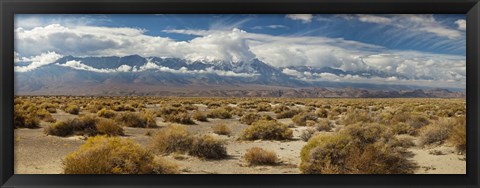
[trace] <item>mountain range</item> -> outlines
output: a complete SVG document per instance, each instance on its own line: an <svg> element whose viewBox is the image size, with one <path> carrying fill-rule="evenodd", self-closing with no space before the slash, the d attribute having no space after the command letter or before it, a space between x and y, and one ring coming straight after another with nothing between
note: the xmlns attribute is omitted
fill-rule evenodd
<svg viewBox="0 0 480 188"><path fill-rule="evenodd" d="M345 71L330 67L321 68L304 66L274 67L257 59L246 62L200 61L193 61L177 58L155 57L143 57L135 55L120 57L81 57L65 56L52 63L46 64L25 72L17 71L15 75L15 92L19 95L147 95L170 96L184 96L255 97L449 97L465 97L465 92L448 88L432 88L404 85L355 83L328 81L330 80L311 80L303 75L288 74L288 71L298 72L308 75L320 74L361 76L366 78L373 77L386 78L390 77L403 78L402 75L394 75L377 70L367 71ZM15 67L28 67L31 62L17 62Z"/></svg>

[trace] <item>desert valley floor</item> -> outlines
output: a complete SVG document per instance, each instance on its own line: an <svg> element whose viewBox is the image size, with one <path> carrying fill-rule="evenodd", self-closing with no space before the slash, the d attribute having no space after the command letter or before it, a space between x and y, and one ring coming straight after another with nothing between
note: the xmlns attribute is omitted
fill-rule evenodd
<svg viewBox="0 0 480 188"><path fill-rule="evenodd" d="M120 98L97 99L77 97L17 97L15 104L26 112L28 108L49 109L51 117L39 121L39 126L35 128L16 127L15 132L15 174L64 174L64 160L69 154L78 150L81 145L85 143L88 136L80 134L58 136L49 134L46 130L56 122L65 121L87 115L97 116L103 108L111 110L113 114L130 113L140 113L146 110L157 112L154 120L157 127L145 128L122 126L124 132L120 139L131 139L147 148L151 146L152 139L160 131L164 130L171 124L178 124L157 113L164 108L183 108L192 122L182 125L191 135L208 135L223 142L228 156L221 159L205 159L183 153L156 154L177 165L178 173L187 174L302 174L300 153L309 140L308 131L312 132L310 137L320 134L336 134L352 124L359 123L384 122L383 124L395 131L392 136L400 142L408 142L412 144L397 144L407 160L416 164L413 173L418 174L466 174L465 154L451 140L449 134L438 140L425 142L429 126L438 126L438 122L464 116L465 112L465 99L277 99L263 98L235 99L223 98L213 99L199 98L171 99L157 98L150 99L136 98L132 99ZM250 126L241 118L249 113L256 120L269 116L270 121L276 121L287 126L293 133L289 139L257 139L249 140L241 139L244 130ZM257 147L272 151L277 155L278 161L272 165L249 165L244 156L248 149ZM194 113L202 113L206 116L216 109L226 109L232 116L227 118L210 117L205 121L199 121L194 118ZM227 134L217 134L214 130L217 125L226 125ZM394 120L395 116L383 117L387 114L399 114L400 110L405 115L415 116ZM287 118L278 118L279 114L289 110L294 110L296 115L286 115ZM78 114L65 112L70 111L68 105L78 105ZM310 113L316 118L294 117L303 113ZM424 125L419 126L415 120L420 115L425 118L417 121L425 121ZM315 128L323 122L328 124L328 129ZM392 128L396 123L408 126ZM117 108L113 105L124 105L125 108ZM134 106L132 110L126 110L128 105ZM449 128L449 133L453 134L455 128Z"/></svg>

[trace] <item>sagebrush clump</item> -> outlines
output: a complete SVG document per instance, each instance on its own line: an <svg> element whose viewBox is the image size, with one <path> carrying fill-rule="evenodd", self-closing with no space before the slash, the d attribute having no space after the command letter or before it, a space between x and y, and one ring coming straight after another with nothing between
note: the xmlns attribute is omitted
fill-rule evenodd
<svg viewBox="0 0 480 188"><path fill-rule="evenodd" d="M113 137L96 136L88 139L86 143L81 146L80 149L67 156L64 161L64 173L67 174L174 174L179 173L178 169L176 165L161 158L157 158L150 152L146 150L132 140Z"/></svg>
<svg viewBox="0 0 480 188"><path fill-rule="evenodd" d="M359 123L347 127L336 134L319 134L308 141L307 145L302 148L301 155L301 163L300 168L302 173L311 174L409 174L414 172L416 165L407 159L393 147L389 146L387 143L394 139L392 135L388 130L386 126L378 124L364 124Z"/></svg>
<svg viewBox="0 0 480 188"><path fill-rule="evenodd" d="M164 154L169 154L174 152L183 153L188 152L193 142L193 137L186 129L186 128L181 125L175 125L171 124L166 128L159 130L156 135L153 136L152 142L152 146L154 150Z"/></svg>
<svg viewBox="0 0 480 188"><path fill-rule="evenodd" d="M232 118L232 114L224 108L218 108L211 110L207 115L208 118L215 118L224 119L228 119Z"/></svg>
<svg viewBox="0 0 480 188"><path fill-rule="evenodd" d="M247 162L250 166L259 165L273 165L277 164L279 160L275 152L262 149L258 147L254 147L247 150L243 157Z"/></svg>
<svg viewBox="0 0 480 188"><path fill-rule="evenodd" d="M218 124L213 127L212 128L214 133L221 135L229 135L231 134L231 130L229 129L227 125L223 124Z"/></svg>
<svg viewBox="0 0 480 188"><path fill-rule="evenodd" d="M227 151L225 145L224 147L224 142L218 140L213 137L208 135L198 137L194 138L193 142L190 149L188 153L193 156L196 156L200 158L207 159L222 159L226 157L227 157Z"/></svg>
<svg viewBox="0 0 480 188"><path fill-rule="evenodd" d="M250 125L255 122L259 120L261 117L261 116L255 113L247 113L243 115L239 120L240 122L245 124Z"/></svg>
<svg viewBox="0 0 480 188"><path fill-rule="evenodd" d="M244 129L240 136L241 140L256 140L260 139L265 140L282 140L291 139L293 136L293 131L286 125L274 120L261 120L254 123L250 126L248 128Z"/></svg>

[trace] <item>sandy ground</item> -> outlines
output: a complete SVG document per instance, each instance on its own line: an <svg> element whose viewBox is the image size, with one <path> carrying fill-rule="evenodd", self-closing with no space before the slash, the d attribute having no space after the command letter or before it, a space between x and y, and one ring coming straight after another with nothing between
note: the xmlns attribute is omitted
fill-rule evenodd
<svg viewBox="0 0 480 188"><path fill-rule="evenodd" d="M192 134L210 134L225 141L229 158L221 160L203 160L186 155L173 154L166 157L178 164L182 173L193 174L296 174L300 173L298 166L300 163L300 151L306 143L299 138L300 133L306 127L298 127L292 128L294 132L294 139L287 141L238 141L238 134L248 126L239 122L239 117L236 116L232 119L225 120L219 119L209 119L209 122L197 122L197 125L188 125L187 128ZM78 149L80 145L84 143L84 138L78 136L65 138L52 136L46 136L43 132L43 128L37 129L15 129L15 174L57 174L62 173L62 159L70 153ZM413 147L407 150L413 154L410 160L415 161L419 167L415 173L420 174L466 174L466 166L465 155L456 154L453 147L441 145L436 147L430 148ZM281 162L275 166L248 166L242 158L247 149L255 146L274 151L276 152ZM153 129L131 128L125 128L126 138L132 139L147 147L151 137L146 135L149 131L152 135L157 131L167 126L168 123L164 123L161 118L157 118L157 124L161 127ZM219 123L225 123L232 131L231 136L221 136L213 133L212 127ZM59 120L63 120L75 117L75 116L60 111L52 116ZM288 124L292 123L291 119L280 119L282 123ZM49 125L47 123L42 122L42 127Z"/></svg>

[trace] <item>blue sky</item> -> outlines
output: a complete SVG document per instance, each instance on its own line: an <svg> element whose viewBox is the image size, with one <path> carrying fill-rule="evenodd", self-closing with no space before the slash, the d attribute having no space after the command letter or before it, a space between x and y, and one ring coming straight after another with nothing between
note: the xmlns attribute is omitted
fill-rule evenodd
<svg viewBox="0 0 480 188"><path fill-rule="evenodd" d="M175 29L201 30L218 29L231 29L235 27L249 32L285 36L319 36L333 38L341 38L371 44L380 45L390 49L403 50L415 50L435 53L465 55L465 32L460 29L456 21L465 19L465 15L426 15L418 21L428 22L431 18L435 19L427 29L438 30L436 27L446 30L444 35L425 31L412 31L407 28L398 27L393 24L386 24L376 20L361 19L359 15L333 15L329 14L313 15L311 19L306 18L290 19L283 14L263 15L192 15L158 14L156 15L85 15L81 16L75 15L17 15L17 22L19 26L29 27L45 25L46 23L82 24L111 27L128 27L145 29L147 35L167 37L177 40L191 40L195 36L164 32L164 30ZM403 19L405 23L397 22L412 29L418 27L418 23L410 22ZM381 18L394 19L399 15L369 15ZM456 39L449 36L449 30L462 33ZM28 22L37 22L32 24Z"/></svg>
<svg viewBox="0 0 480 188"><path fill-rule="evenodd" d="M49 64L60 57L68 55L79 56L121 56L137 54L146 57L154 56L183 58L194 61L199 60L209 61L218 60L234 62L239 61L249 61L256 58L276 67L300 66L331 67L349 71L377 70L401 75L410 79L406 81L395 78L378 78L394 80L392 82L404 82L427 85L445 85L465 87L465 56L466 50L465 15L360 15L312 15L308 14L276 15L188 15L158 14L156 15L15 15L15 53L17 61L31 62L31 66L26 68L25 71ZM286 70L291 75L297 76L301 79L320 79L323 76ZM332 79L341 80L358 79L346 77ZM323 78L330 77L324 74Z"/></svg>

